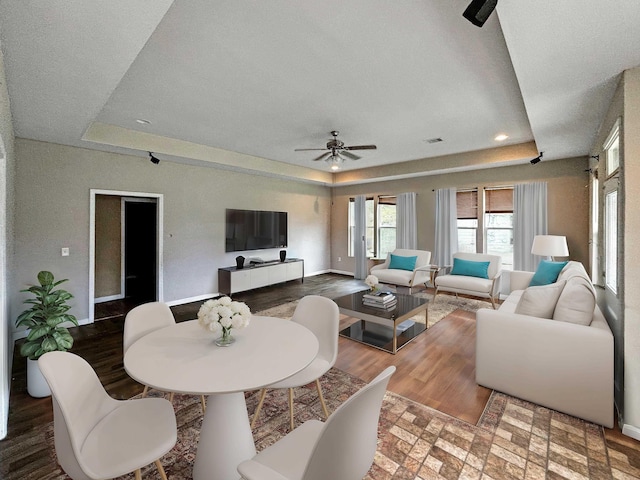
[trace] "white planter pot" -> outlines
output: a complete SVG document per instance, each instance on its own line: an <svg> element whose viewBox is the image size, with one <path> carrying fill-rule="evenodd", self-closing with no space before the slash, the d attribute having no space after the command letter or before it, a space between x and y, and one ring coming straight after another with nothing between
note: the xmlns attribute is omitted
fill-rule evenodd
<svg viewBox="0 0 640 480"><path fill-rule="evenodd" d="M27 390L30 396L37 398L41 398L51 396L51 391L39 367L37 360L32 360L27 358Z"/></svg>

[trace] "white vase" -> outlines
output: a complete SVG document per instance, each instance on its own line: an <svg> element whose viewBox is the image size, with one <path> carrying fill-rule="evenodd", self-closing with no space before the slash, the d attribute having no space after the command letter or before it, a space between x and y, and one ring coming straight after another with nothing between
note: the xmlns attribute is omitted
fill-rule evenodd
<svg viewBox="0 0 640 480"><path fill-rule="evenodd" d="M37 360L32 360L27 357L27 390L30 396L37 398L41 398L51 396L51 391L39 367Z"/></svg>

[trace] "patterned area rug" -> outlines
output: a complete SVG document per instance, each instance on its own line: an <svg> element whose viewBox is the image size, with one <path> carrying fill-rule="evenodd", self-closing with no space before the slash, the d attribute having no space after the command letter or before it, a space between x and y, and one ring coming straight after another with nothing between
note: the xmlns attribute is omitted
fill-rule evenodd
<svg viewBox="0 0 640 480"><path fill-rule="evenodd" d="M602 428L569 416L499 393L494 393L478 425L472 425L388 391L382 406L376 455L366 480L435 479L584 479L588 478L609 479L640 478L640 465L634 465L627 453L607 448ZM180 480L192 478L192 469L202 417L198 396L176 395L174 402L179 432L177 445L162 460L169 479ZM16 447L34 452L30 461L18 466L11 464L11 474L7 473L11 449L0 451L0 474L4 480L69 479L56 464L53 443L53 424L38 432L25 435L23 441L13 442ZM272 391L267 395L261 415L253 432L258 451L272 444L288 432L289 426L286 391ZM322 380L323 391L331 412L366 383L334 368ZM311 418L324 419L314 385L296 389L295 418L297 425ZM248 415L253 414L259 392L248 392L246 396ZM154 465L143 469L144 479L160 479ZM121 479L131 479L134 475L127 475Z"/></svg>
<svg viewBox="0 0 640 480"><path fill-rule="evenodd" d="M432 294L421 292L417 292L414 296L429 300L428 311L429 322L427 326L429 328L454 311L458 309L474 312L481 308L492 308L491 303L487 301L466 298L443 294L438 296L434 303ZM272 308L256 313L258 315L271 316L281 318L290 318L293 314L298 302L295 301L282 304ZM420 314L413 318L413 320L420 323L425 323L425 318L424 314ZM347 318L345 315L341 318Z"/></svg>

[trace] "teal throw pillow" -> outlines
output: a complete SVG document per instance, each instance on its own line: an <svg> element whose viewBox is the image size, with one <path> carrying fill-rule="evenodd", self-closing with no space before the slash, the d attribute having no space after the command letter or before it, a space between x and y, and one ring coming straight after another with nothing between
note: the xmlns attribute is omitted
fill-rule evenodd
<svg viewBox="0 0 640 480"><path fill-rule="evenodd" d="M414 270L417 259L417 256L413 256L409 257L390 254L390 260L389 269L396 269L412 271Z"/></svg>
<svg viewBox="0 0 640 480"><path fill-rule="evenodd" d="M453 267L450 275L456 275L469 276L488 279L488 270L490 263L489 261L484 262L480 261L471 261L458 258L454 258Z"/></svg>
<svg viewBox="0 0 640 480"><path fill-rule="evenodd" d="M539 265L529 285L530 286L538 286L552 284L556 281L561 271L568 262L567 261L561 262L557 262L542 260Z"/></svg>

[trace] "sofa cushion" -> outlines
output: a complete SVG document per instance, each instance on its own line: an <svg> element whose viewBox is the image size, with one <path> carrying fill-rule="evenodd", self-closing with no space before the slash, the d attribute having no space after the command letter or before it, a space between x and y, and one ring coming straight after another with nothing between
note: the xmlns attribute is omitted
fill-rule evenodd
<svg viewBox="0 0 640 480"><path fill-rule="evenodd" d="M587 326L591 324L593 317L596 304L595 294L590 280L581 276L574 276L568 280L557 302L552 319Z"/></svg>
<svg viewBox="0 0 640 480"><path fill-rule="evenodd" d="M515 313L532 316L540 318L551 319L553 318L556 305L561 294L566 285L566 281L561 281L550 284L538 286L529 287L525 289L516 308Z"/></svg>
<svg viewBox="0 0 640 480"><path fill-rule="evenodd" d="M410 286L410 283L413 277L413 272L408 271L404 270L394 269L379 269L374 272L380 283L386 284L406 286Z"/></svg>
<svg viewBox="0 0 640 480"><path fill-rule="evenodd" d="M476 261L466 260L458 258L453 258L453 267L450 273L452 275L470 276L475 277L488 279L488 270L490 263L489 261Z"/></svg>
<svg viewBox="0 0 640 480"><path fill-rule="evenodd" d="M490 293L493 285L493 280L469 276L453 275L449 274L447 275L436 276L435 283L438 288L445 291L452 289L449 291L467 291L473 294L472 292L477 292L486 294Z"/></svg>
<svg viewBox="0 0 640 480"><path fill-rule="evenodd" d="M539 265L529 285L530 286L534 286L547 285L556 282L560 273L567 264L569 262L555 262L544 260L542 260Z"/></svg>
<svg viewBox="0 0 640 480"><path fill-rule="evenodd" d="M402 270L413 271L416 264L417 256L402 256L390 254L390 258L389 269L397 269Z"/></svg>

